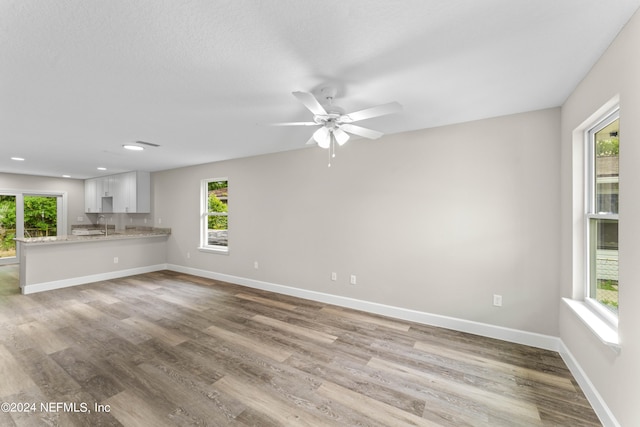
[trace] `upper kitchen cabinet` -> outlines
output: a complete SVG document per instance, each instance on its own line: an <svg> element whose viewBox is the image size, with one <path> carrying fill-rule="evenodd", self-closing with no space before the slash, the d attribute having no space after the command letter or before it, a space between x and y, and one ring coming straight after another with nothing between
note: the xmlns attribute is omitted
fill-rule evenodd
<svg viewBox="0 0 640 427"><path fill-rule="evenodd" d="M150 172L133 171L130 172L85 180L85 213L92 213L101 212L108 213L150 213Z"/></svg>
<svg viewBox="0 0 640 427"><path fill-rule="evenodd" d="M113 212L118 213L150 213L150 176L149 172L133 171L121 174L114 175L112 183L113 187Z"/></svg>
<svg viewBox="0 0 640 427"><path fill-rule="evenodd" d="M99 195L97 188L97 179L86 179L84 183L85 197L85 213L96 213L101 211L101 198Z"/></svg>

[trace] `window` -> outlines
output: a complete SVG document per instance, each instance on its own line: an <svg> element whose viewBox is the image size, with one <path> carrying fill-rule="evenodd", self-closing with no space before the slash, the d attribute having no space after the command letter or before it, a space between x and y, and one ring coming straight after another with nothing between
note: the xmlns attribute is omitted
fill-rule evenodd
<svg viewBox="0 0 640 427"><path fill-rule="evenodd" d="M619 190L619 114L617 110L602 119L586 133L587 154L586 205L585 219L587 243L587 288L585 293L587 302L606 318L617 323L618 307L618 234Z"/></svg>
<svg viewBox="0 0 640 427"><path fill-rule="evenodd" d="M219 252L228 252L228 178L217 178L202 181L201 222L201 249Z"/></svg>

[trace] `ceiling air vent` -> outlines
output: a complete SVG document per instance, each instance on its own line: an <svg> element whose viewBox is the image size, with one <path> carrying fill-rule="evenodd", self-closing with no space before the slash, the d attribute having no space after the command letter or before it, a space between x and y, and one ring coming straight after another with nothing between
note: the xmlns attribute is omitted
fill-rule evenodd
<svg viewBox="0 0 640 427"><path fill-rule="evenodd" d="M145 146L156 147L160 147L160 145L158 144L142 141L136 141L136 144L147 145Z"/></svg>

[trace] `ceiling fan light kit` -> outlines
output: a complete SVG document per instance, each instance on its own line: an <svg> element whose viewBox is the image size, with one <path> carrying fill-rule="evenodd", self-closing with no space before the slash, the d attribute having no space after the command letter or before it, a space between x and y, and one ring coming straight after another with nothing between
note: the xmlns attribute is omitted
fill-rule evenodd
<svg viewBox="0 0 640 427"><path fill-rule="evenodd" d="M316 142L321 148L329 148L330 139L331 135L330 134L330 130L326 127L323 126L314 132L313 137L313 138Z"/></svg>
<svg viewBox="0 0 640 427"><path fill-rule="evenodd" d="M335 157L335 143L342 147L350 138L349 133L369 139L376 139L381 137L384 133L351 124L354 122L377 117L402 111L402 106L396 102L381 105L346 114L343 109L332 104L337 91L334 87L326 87L320 90L324 100L324 106L312 93L299 91L292 93L313 115L313 122L297 122L277 123L276 126L321 126L312 135L307 144L315 142L319 147L330 150L330 157Z"/></svg>
<svg viewBox="0 0 640 427"><path fill-rule="evenodd" d="M335 139L339 146L345 145L343 144L346 143L350 137L349 136L345 131L340 128L334 128L333 131L333 135Z"/></svg>

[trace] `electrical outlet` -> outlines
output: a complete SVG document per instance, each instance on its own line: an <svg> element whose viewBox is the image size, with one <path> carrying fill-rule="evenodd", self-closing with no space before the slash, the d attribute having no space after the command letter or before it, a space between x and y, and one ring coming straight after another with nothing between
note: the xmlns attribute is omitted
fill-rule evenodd
<svg viewBox="0 0 640 427"><path fill-rule="evenodd" d="M113 262L115 263L113 264L118 264L119 260L118 257L114 257Z"/></svg>
<svg viewBox="0 0 640 427"><path fill-rule="evenodd" d="M78 222L83 222L83 220L84 218L80 216L78 216L77 219Z"/></svg>
<svg viewBox="0 0 640 427"><path fill-rule="evenodd" d="M357 283L356 275L352 275L354 274L350 275L350 284L352 285L356 285Z"/></svg>
<svg viewBox="0 0 640 427"><path fill-rule="evenodd" d="M331 275L331 279L332 281L336 281L337 279L337 274L336 272L332 272Z"/></svg>
<svg viewBox="0 0 640 427"><path fill-rule="evenodd" d="M254 261L254 269L259 269L259 265L258 261Z"/></svg>
<svg viewBox="0 0 640 427"><path fill-rule="evenodd" d="M493 305L498 307L502 306L502 296L497 294L494 294L493 297Z"/></svg>

